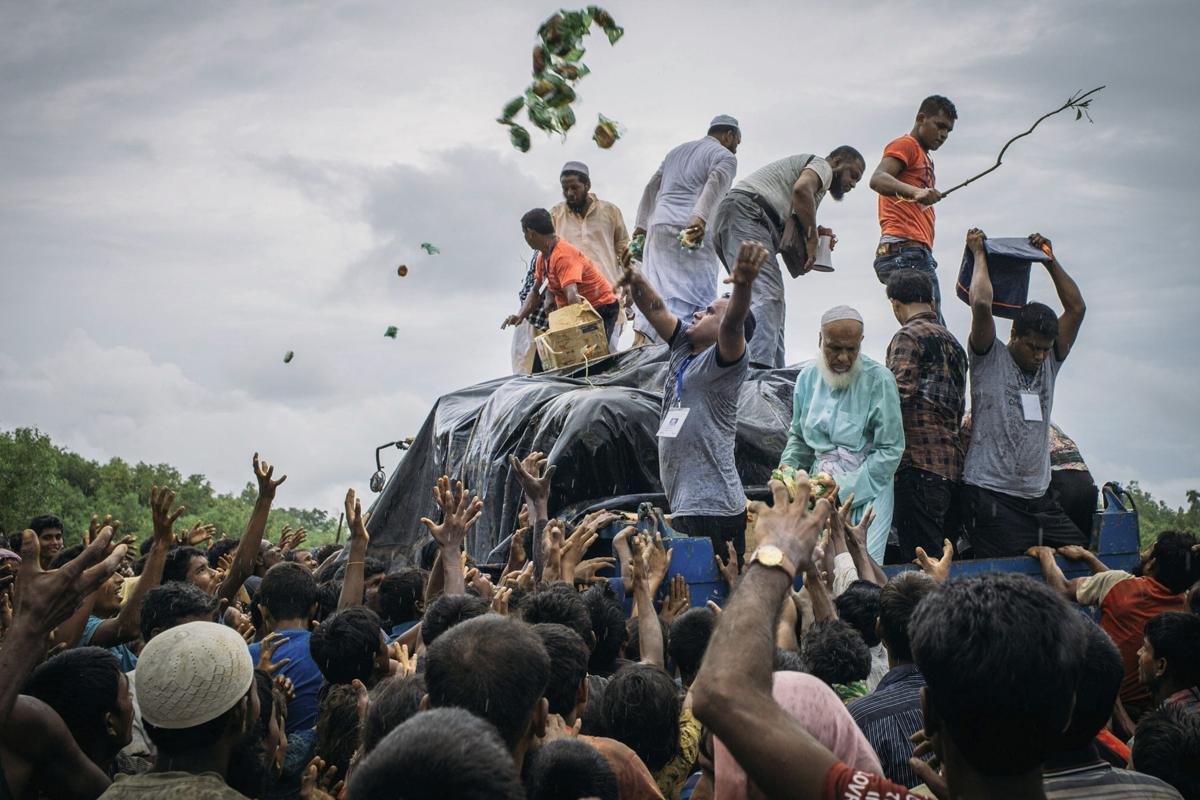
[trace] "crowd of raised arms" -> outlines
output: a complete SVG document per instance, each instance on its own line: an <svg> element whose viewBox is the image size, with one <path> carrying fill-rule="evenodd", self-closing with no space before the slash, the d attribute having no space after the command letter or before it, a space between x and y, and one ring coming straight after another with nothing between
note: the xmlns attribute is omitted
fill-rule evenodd
<svg viewBox="0 0 1200 800"><path fill-rule="evenodd" d="M672 537L631 525L619 511L597 511L574 523L551 516L552 465L538 451L508 457L522 507L503 565L475 564L464 547L485 502L445 476L431 490L440 513L403 537L419 546L372 549L364 509L352 490L345 496L346 544L308 546L303 529L265 539L271 507L286 478L254 454L257 500L240 538L218 538L211 526L177 527L182 509L170 487L147 487L154 532L139 544L100 508L88 531L70 531L48 512L0 547L0 800L11 798L529 798L533 800L724 798L1200 798L1200 543L1191 531L1161 532L1131 572L1110 569L1089 549L1097 490L1075 446L1051 422L1055 380L1085 316L1082 295L1041 234L1018 244L1043 254L1064 313L1030 301L1015 308L1008 344L997 338L987 236L969 231L971 327L965 349L944 325L932 246L936 191L930 156L954 129L955 106L939 95L922 102L911 133L890 143L873 175L882 233L874 267L900 326L882 364L860 353L864 317L851 306L834 306L821 319L819 358L798 372L787 439L765 502L748 502L733 459L739 393L752 369L784 366L782 256L797 276L812 271L823 235L816 213L826 192L838 199L862 179L866 163L854 147L778 160L734 184L739 123L722 114L704 138L672 149L645 189L631 247L618 209L592 196L587 166L570 161L561 175L565 204L523 216L524 238L536 251L512 325L542 327L550 307L590 301L615 344L629 311L640 345L667 344L657 462L674 532L710 539L726 592L720 605L697 598L672 564ZM955 556L1035 558L1043 580L1005 571L950 578ZM1086 563L1090 576L1067 580L1058 558ZM591 557L603 532L612 535L612 556ZM881 563L916 562L889 578ZM718 297L720 264L730 293Z"/></svg>

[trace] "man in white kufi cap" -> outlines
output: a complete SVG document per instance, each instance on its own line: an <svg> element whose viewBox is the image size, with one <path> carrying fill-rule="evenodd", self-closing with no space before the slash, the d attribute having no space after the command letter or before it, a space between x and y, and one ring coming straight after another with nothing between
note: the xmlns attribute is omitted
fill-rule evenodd
<svg viewBox="0 0 1200 800"><path fill-rule="evenodd" d="M155 800L191 796L208 800L237 800L245 796L225 784L231 754L257 722L260 706L254 679L254 666L244 639L231 628L211 622L190 622L162 632L145 644L135 670L138 700L145 730L158 749L154 770L134 777L121 775L101 796L104 800Z"/></svg>
<svg viewBox="0 0 1200 800"><path fill-rule="evenodd" d="M818 358L799 372L794 393L793 417L781 464L809 472L810 477L825 471L837 482L842 503L853 494L852 519L857 525L870 504L876 517L867 532L868 551L879 564L883 562L893 511L893 477L906 447L898 392L894 374L885 366L860 353L865 328L860 312L843 304L827 311L821 318Z"/></svg>
<svg viewBox="0 0 1200 800"><path fill-rule="evenodd" d="M741 141L741 132L737 119L722 113L712 119L706 137L679 145L669 152L646 186L638 209L634 237L645 235L642 271L647 280L663 299L670 313L680 319L691 319L696 312L705 312L717 297L719 263L709 235L705 235L707 226L732 183L737 169L736 151ZM661 341L650 322L640 312L635 315L635 345ZM682 247L679 238L682 231L692 241L701 241L702 246L693 252Z"/></svg>

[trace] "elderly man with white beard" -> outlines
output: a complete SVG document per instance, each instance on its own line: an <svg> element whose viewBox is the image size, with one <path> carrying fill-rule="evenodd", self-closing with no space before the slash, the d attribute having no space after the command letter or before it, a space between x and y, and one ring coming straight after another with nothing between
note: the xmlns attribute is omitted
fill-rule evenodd
<svg viewBox="0 0 1200 800"><path fill-rule="evenodd" d="M865 329L859 312L847 306L838 306L827 311L821 319L818 359L800 372L795 386L792 423L781 463L814 475L825 471L837 482L842 503L853 494L852 519L857 524L871 505L876 517L867 532L867 549L874 560L882 564L893 513L893 479L906 446L896 379L887 367L859 353Z"/></svg>

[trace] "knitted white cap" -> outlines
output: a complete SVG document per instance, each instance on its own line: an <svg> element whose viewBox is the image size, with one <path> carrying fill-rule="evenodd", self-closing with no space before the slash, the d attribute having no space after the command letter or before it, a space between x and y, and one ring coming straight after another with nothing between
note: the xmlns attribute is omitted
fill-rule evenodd
<svg viewBox="0 0 1200 800"><path fill-rule="evenodd" d="M246 695L253 681L254 666L246 642L230 627L210 622L191 622L163 631L148 642L142 651L135 669L135 682L138 705L143 719L157 727L170 730L191 728L215 719L229 710Z"/></svg>
<svg viewBox="0 0 1200 800"><path fill-rule="evenodd" d="M730 127L740 130L738 120L730 115L724 114L720 114L713 118L710 123L710 128L719 126Z"/></svg>
<svg viewBox="0 0 1200 800"><path fill-rule="evenodd" d="M582 162L578 161L567 161L564 165L561 171L562 175L571 172L579 173L587 177L591 177L588 166Z"/></svg>
<svg viewBox="0 0 1200 800"><path fill-rule="evenodd" d="M863 325L863 319L860 313L855 309L846 305L840 305L832 308L825 312L821 319L821 328L833 322L845 320L853 320Z"/></svg>

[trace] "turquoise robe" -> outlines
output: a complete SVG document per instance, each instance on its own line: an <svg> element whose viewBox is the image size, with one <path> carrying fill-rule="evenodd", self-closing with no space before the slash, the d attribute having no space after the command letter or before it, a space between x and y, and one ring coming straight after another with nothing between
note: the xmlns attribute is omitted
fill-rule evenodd
<svg viewBox="0 0 1200 800"><path fill-rule="evenodd" d="M816 363L805 367L798 376L794 392L793 417L781 462L814 475L824 470L838 482L840 496L843 500L853 494L852 520L856 523L861 520L867 505L872 505L876 518L867 532L868 551L882 565L892 520L894 475L906 447L899 397L894 375L888 368L860 353L862 371L851 386L843 390L833 390L825 382Z"/></svg>

